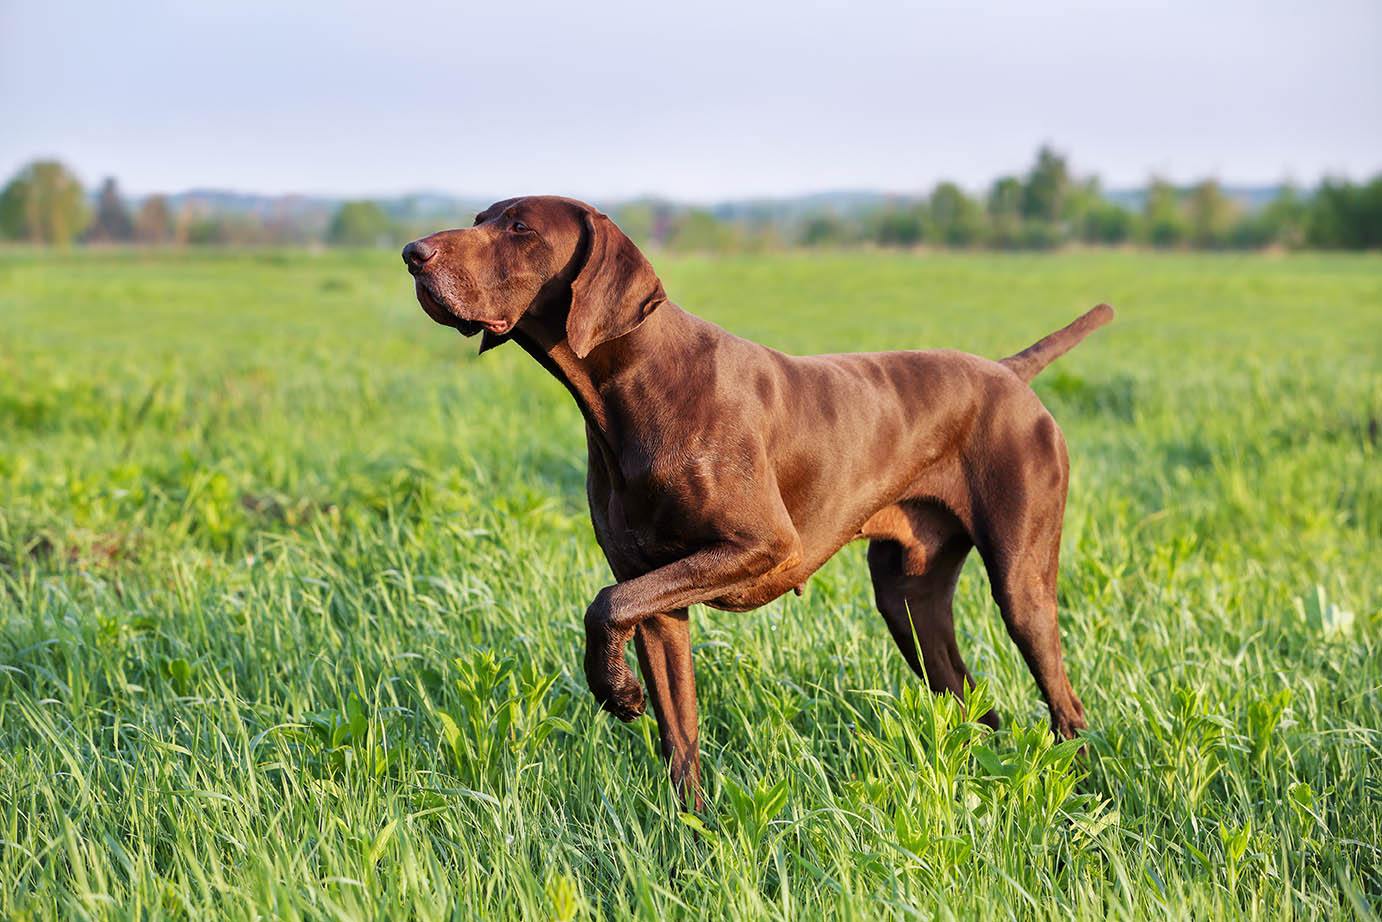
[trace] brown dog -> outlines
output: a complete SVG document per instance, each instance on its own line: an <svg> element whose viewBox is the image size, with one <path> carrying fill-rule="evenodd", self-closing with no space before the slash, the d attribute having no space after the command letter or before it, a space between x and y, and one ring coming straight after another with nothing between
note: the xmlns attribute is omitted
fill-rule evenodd
<svg viewBox="0 0 1382 922"><path fill-rule="evenodd" d="M476 217L474 228L441 232L408 244L403 253L424 310L436 321L470 336L483 331L482 352L512 338L568 388L586 419L589 461L587 492L595 534L618 582L599 591L586 613L586 679L602 707L627 721L644 711L644 695L625 659L625 645L633 637L673 779L684 796L700 800L697 707L686 609L697 602L732 611L752 610L796 588L848 541L864 539L878 607L908 664L936 690L962 695L971 679L955 643L951 606L957 577L972 546L979 549L1005 622L1046 699L1055 733L1070 738L1086 721L1064 669L1056 613L1057 560L1068 476L1065 444L1057 425L1026 382L1113 315L1105 304L1002 363L948 350L792 357L737 337L670 304L650 263L608 217L577 201L550 196L499 201Z"/></svg>

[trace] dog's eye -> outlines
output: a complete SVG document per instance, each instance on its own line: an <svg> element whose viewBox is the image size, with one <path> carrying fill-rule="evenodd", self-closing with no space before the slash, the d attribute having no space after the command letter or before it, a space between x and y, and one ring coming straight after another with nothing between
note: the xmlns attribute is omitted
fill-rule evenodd
<svg viewBox="0 0 1382 922"><path fill-rule="evenodd" d="M520 221L515 221L510 225L510 229L513 233L522 234L531 233L532 229L527 225Z"/></svg>

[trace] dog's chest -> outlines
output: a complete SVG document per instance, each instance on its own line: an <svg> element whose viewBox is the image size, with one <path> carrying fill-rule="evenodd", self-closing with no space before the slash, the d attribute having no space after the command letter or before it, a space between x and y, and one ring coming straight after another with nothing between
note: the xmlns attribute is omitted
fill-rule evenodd
<svg viewBox="0 0 1382 922"><path fill-rule="evenodd" d="M712 538L714 519L706 514L709 496L699 492L700 478L684 469L669 472L665 466L626 467L622 488L610 489L603 510L592 508L596 528L600 530L607 552L625 567L639 573L687 556Z"/></svg>
<svg viewBox="0 0 1382 922"><path fill-rule="evenodd" d="M676 525L677 517L663 510L661 515L646 504L637 500L630 502L627 494L613 493L610 498L607 511L606 544L612 556L616 556L631 569L640 572L660 566L684 556L694 550L694 542L688 539L683 528Z"/></svg>

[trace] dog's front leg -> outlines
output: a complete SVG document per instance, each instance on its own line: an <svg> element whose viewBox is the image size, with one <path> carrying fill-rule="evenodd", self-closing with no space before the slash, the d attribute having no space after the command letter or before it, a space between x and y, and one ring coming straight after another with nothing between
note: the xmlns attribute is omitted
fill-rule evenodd
<svg viewBox="0 0 1382 922"><path fill-rule="evenodd" d="M795 532L752 543L718 543L641 576L601 589L585 614L586 641L585 670L591 691L603 708L622 720L633 720L644 712L644 696L624 657L624 648L638 627L651 617L719 597L740 584L761 576L799 552L800 542Z"/></svg>
<svg viewBox="0 0 1382 922"><path fill-rule="evenodd" d="M662 754L672 781L685 807L699 811L701 805L697 702L687 609L680 609L670 613L653 615L637 627L635 639L641 674L658 723Z"/></svg>

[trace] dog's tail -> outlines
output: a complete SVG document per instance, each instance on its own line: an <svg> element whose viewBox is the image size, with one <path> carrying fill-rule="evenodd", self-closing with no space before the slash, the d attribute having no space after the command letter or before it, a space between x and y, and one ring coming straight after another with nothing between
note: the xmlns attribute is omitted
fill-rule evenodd
<svg viewBox="0 0 1382 922"><path fill-rule="evenodd" d="M1052 362L1063 355L1079 343L1089 334L1110 322L1114 316L1114 310L1107 304L1100 304L1062 329L1050 334L1024 350L1001 360L1001 364L1008 368L1024 381L1030 381Z"/></svg>

